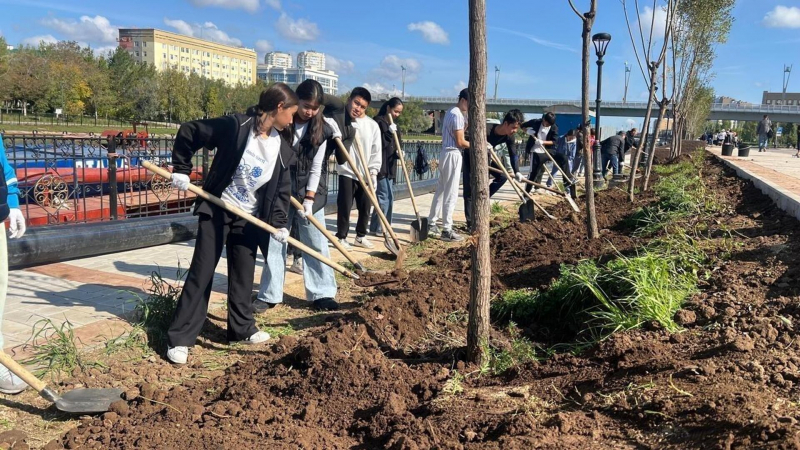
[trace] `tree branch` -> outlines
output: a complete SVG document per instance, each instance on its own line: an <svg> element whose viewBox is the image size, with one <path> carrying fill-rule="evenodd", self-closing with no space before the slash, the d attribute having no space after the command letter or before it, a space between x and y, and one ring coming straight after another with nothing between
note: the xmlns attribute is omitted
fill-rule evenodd
<svg viewBox="0 0 800 450"><path fill-rule="evenodd" d="M579 18L584 21L586 20L585 16L577 10L577 9L574 5L572 0L568 0L569 4L570 5L572 9Z"/></svg>

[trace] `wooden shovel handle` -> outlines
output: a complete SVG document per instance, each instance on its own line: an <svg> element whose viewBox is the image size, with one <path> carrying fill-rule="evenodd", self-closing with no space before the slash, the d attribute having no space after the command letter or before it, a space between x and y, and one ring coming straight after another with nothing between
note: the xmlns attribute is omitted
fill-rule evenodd
<svg viewBox="0 0 800 450"><path fill-rule="evenodd" d="M413 190L411 181L405 162L405 158L397 133L393 130L391 130L397 151L400 157L401 167L406 180L407 186L415 214L419 223L421 223L421 218ZM394 122L390 112L386 115L389 119L390 125L394 125Z"/></svg>
<svg viewBox="0 0 800 450"><path fill-rule="evenodd" d="M313 215L305 215L306 219L316 227L334 246L338 250L354 265L358 266L358 262L342 245L327 229L324 225L319 222ZM303 206L293 195L291 198L292 205L300 211L303 211Z"/></svg>
<svg viewBox="0 0 800 450"><path fill-rule="evenodd" d="M556 219L548 212L535 200L531 194L524 191L521 187L516 184L516 180L511 177L495 153L493 149L488 149L490 155L492 159L501 169L499 169L502 174L504 174L519 197L522 202L526 202L526 197L550 219ZM490 170L499 170L490 167Z"/></svg>
<svg viewBox="0 0 800 450"><path fill-rule="evenodd" d="M20 365L8 355L0 349L0 363L20 378L26 383L32 387L38 392L44 391L47 387L46 384Z"/></svg>
<svg viewBox="0 0 800 450"><path fill-rule="evenodd" d="M538 188L558 194L563 196L563 193L553 188L549 188L545 185L540 184L532 181L528 179L523 179L523 182ZM504 171L491 167L490 166L489 170L498 174L505 175Z"/></svg>
<svg viewBox="0 0 800 450"><path fill-rule="evenodd" d="M227 203L221 199L205 191L197 186L190 184L188 189L199 197L216 205L244 219L254 225L272 234L278 232L275 228L261 220L235 206ZM320 261L346 276L355 279L360 278L356 274L348 270L344 267L317 252L296 239L289 237L288 242L306 254ZM148 170L164 178L169 179L172 177L170 172L147 161L144 161L140 164Z"/></svg>

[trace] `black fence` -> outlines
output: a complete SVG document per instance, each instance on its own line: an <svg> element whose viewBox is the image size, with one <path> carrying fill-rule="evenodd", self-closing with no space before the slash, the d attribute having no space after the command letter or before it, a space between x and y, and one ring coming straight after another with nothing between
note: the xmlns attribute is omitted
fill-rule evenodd
<svg viewBox="0 0 800 450"><path fill-rule="evenodd" d="M30 226L84 223L169 215L189 211L194 201L194 194L180 192L172 188L170 181L150 173L140 166L143 160L165 167L170 165L174 138L110 138L102 137L80 138L49 137L34 135L3 136L7 157L10 165L15 168L20 191L21 208ZM438 179L438 157L441 146L439 142L404 141L405 162L413 183ZM195 184L201 185L215 152L204 149L195 154L191 178ZM329 182L330 198L334 198L338 189L338 177L335 164L331 159L329 169ZM419 175L413 168L419 152L424 153L429 163L429 170ZM397 184L400 189L405 181L398 164Z"/></svg>
<svg viewBox="0 0 800 450"><path fill-rule="evenodd" d="M13 125L63 127L85 126L104 127L111 129L132 129L132 121L129 119L104 116L70 115L61 114L29 112L23 115L21 111L5 111L0 107L0 126L7 125ZM167 128L178 129L181 124L159 121L147 121L148 126L154 128ZM138 127L144 130L144 125Z"/></svg>

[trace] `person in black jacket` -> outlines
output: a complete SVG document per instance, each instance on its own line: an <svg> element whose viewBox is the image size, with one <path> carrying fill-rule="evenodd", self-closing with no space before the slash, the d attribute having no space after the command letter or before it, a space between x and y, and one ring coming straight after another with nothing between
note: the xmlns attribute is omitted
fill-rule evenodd
<svg viewBox="0 0 800 450"><path fill-rule="evenodd" d="M379 205L387 220L391 225L392 219L394 195L393 188L397 171L397 163L399 159L399 154L395 144L393 132L397 133L398 139L402 145L401 137L396 124L389 122L388 114L391 114L395 123L403 112L404 105L401 99L394 97L384 103L374 119L380 130L382 150L382 164L377 176L376 194ZM383 235L381 223L376 212L372 213L369 230L376 235Z"/></svg>
<svg viewBox="0 0 800 450"><path fill-rule="evenodd" d="M324 106L325 97L323 89L319 82L310 79L302 82L296 90L299 100L299 106L293 122L290 126L292 147L297 159L291 167L293 194L303 206L302 214L291 206L289 213L292 233L296 232L298 240L325 256L330 257L326 237L305 217L312 216L321 223L325 223L324 208L327 203L328 160L336 144L328 140L341 136L336 122L331 119L324 119L320 109ZM283 302L284 273L288 244L270 239L268 250L261 248L266 260L255 305L256 311L262 312ZM322 310L337 310L339 306L335 299L337 286L333 269L313 258L307 258L302 269L307 300L313 302L314 308Z"/></svg>
<svg viewBox="0 0 800 450"><path fill-rule="evenodd" d="M619 156L620 154L624 155L626 143L624 131L619 133L608 138L601 142L602 172L604 179L607 175L609 162L612 168L612 173L616 175L621 173L621 164L619 160Z"/></svg>
<svg viewBox="0 0 800 450"><path fill-rule="evenodd" d="M520 126L525 129L528 135L530 136L526 144L526 152L531 153L531 171L528 179L534 181L541 183L544 172L545 163L550 160L545 153L549 153L560 167L565 170L568 162L566 156L555 152L554 147L558 139L558 128L555 122L555 116L552 112L548 112L543 115L541 119L535 119L524 123ZM530 193L532 186L527 184L526 191ZM571 184L571 179L565 179L564 184Z"/></svg>
<svg viewBox="0 0 800 450"><path fill-rule="evenodd" d="M290 168L295 158L290 141L283 133L292 122L298 103L297 95L284 83L276 83L262 93L258 104L245 115L241 114L184 123L179 129L172 152L173 168L172 183L178 190L187 191L194 153L201 148L217 149L212 164L204 179L203 190L271 224L278 231L271 236L243 219L209 202L198 199L193 212L200 217L193 258L168 333L167 359L176 364L186 364L190 347L194 345L205 321L216 266L225 246L228 266L228 310L227 339L254 345L267 341L271 335L257 329L253 313L252 292L257 246L264 248L268 238L286 243L289 233L287 229L291 190Z"/></svg>

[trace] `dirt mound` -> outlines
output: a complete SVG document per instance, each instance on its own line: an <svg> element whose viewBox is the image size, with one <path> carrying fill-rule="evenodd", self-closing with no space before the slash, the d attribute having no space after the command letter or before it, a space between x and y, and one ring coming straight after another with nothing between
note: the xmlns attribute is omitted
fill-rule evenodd
<svg viewBox="0 0 800 450"><path fill-rule="evenodd" d="M703 170L707 186L723 207L710 223L693 231L715 241L714 265L702 278L701 291L690 300L681 316L687 330L672 335L655 327L619 334L579 355L556 353L547 360L518 366L498 376L477 376L480 368L467 366L457 358L464 341L469 283L469 249L460 248L429 256L429 266L374 288L362 306L325 324L311 337L286 336L265 350L257 350L216 378L191 380L168 389L164 383L129 386L126 398L104 416L85 420L60 440L68 448L383 448L402 449L543 448L547 449L624 448L797 448L800 434L798 398L800 383L800 298L796 289L800 276L800 237L796 221L778 210L750 184L737 179L718 164L708 160ZM633 249L639 242L630 236L626 218L632 211L623 192L611 190L597 196L602 239L586 241L583 218L562 207L553 208L558 220L511 225L493 235L494 293L510 287L543 288L555 276L558 265L586 258L600 258ZM495 330L494 342L509 338ZM370 274L364 280L379 281L380 275ZM637 207L653 200L644 196Z"/></svg>

